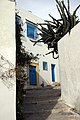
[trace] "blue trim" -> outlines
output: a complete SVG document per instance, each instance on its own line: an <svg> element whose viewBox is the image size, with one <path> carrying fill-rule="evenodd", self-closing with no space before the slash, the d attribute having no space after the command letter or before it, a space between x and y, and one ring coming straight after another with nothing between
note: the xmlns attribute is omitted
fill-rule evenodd
<svg viewBox="0 0 80 120"><path fill-rule="evenodd" d="M28 37L33 39L37 39L37 29L35 25L30 23L27 23L27 35Z"/></svg>
<svg viewBox="0 0 80 120"><path fill-rule="evenodd" d="M17 25L21 25L22 23L21 17L17 16L16 19L16 21Z"/></svg>
<svg viewBox="0 0 80 120"><path fill-rule="evenodd" d="M55 65L53 64L51 64L51 68L52 74L52 82L55 82Z"/></svg>

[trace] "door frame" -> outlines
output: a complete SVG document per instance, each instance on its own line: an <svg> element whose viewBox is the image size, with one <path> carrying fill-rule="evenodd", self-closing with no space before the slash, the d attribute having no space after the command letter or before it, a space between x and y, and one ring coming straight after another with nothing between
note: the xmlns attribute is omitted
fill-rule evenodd
<svg viewBox="0 0 80 120"><path fill-rule="evenodd" d="M39 64L34 62L31 62L29 66L32 65L30 66L35 66L36 68L36 77L37 87L39 87Z"/></svg>

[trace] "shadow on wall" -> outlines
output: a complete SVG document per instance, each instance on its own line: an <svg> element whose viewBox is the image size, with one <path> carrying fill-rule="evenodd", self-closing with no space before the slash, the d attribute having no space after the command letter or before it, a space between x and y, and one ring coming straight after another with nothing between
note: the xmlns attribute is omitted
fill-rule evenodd
<svg viewBox="0 0 80 120"><path fill-rule="evenodd" d="M45 86L51 86L51 80L49 81L45 79L41 76L39 74L39 82L40 86L44 87Z"/></svg>

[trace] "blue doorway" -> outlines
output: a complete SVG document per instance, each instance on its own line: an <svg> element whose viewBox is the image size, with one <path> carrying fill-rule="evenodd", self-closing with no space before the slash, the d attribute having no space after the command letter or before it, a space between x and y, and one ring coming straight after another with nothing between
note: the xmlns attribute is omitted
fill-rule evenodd
<svg viewBox="0 0 80 120"><path fill-rule="evenodd" d="M55 65L53 64L51 64L51 68L52 74L52 82L55 82Z"/></svg>
<svg viewBox="0 0 80 120"><path fill-rule="evenodd" d="M36 66L30 66L29 71L29 73L30 85L36 85L37 84L36 75Z"/></svg>

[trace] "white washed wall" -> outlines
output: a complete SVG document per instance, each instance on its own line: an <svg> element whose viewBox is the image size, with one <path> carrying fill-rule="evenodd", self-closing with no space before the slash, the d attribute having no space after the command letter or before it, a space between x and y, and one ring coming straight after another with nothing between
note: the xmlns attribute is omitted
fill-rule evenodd
<svg viewBox="0 0 80 120"><path fill-rule="evenodd" d="M12 70L15 66L15 3L8 0L0 0L0 65L2 65L3 67L0 66L0 77L3 73L3 72L7 71L8 73L9 68L12 68ZM3 80L0 78L0 115L0 120L16 120L16 84L15 79L14 72L12 72L13 78L9 78L5 79L3 77ZM3 56L2 58L1 60L1 56Z"/></svg>
<svg viewBox="0 0 80 120"><path fill-rule="evenodd" d="M79 24L75 26L72 30L70 35L68 34L66 35L60 40L59 45L59 54L60 58L59 56L60 64L60 71L61 85L62 91L61 89L62 93L62 98L65 102L66 103L71 106L76 108L76 109L80 110L80 22Z"/></svg>
<svg viewBox="0 0 80 120"><path fill-rule="evenodd" d="M49 52L49 51L46 45L42 43L39 43L34 46L33 45L33 44L27 36L27 33L26 28L27 30L26 26L26 22L25 24L26 20L26 19L34 23L43 23L44 21L44 20L32 14L31 12L27 11L24 10L17 7L19 13L18 14L20 15L23 22L23 31L24 29L23 35L25 35L25 30L26 32L26 36L24 37L22 37L22 41L24 46L25 46L27 51L32 52L35 56L36 54L40 54L42 55L38 58L40 58L38 62L39 64L39 77L40 85L44 79L45 83L50 84L52 84L52 79L51 68L51 64L55 64L56 68L55 66L55 80L56 82L59 81L59 72L58 59L56 60L53 59L52 54L48 55L44 57L42 56L44 55ZM43 61L48 62L48 71L44 71L43 68Z"/></svg>

